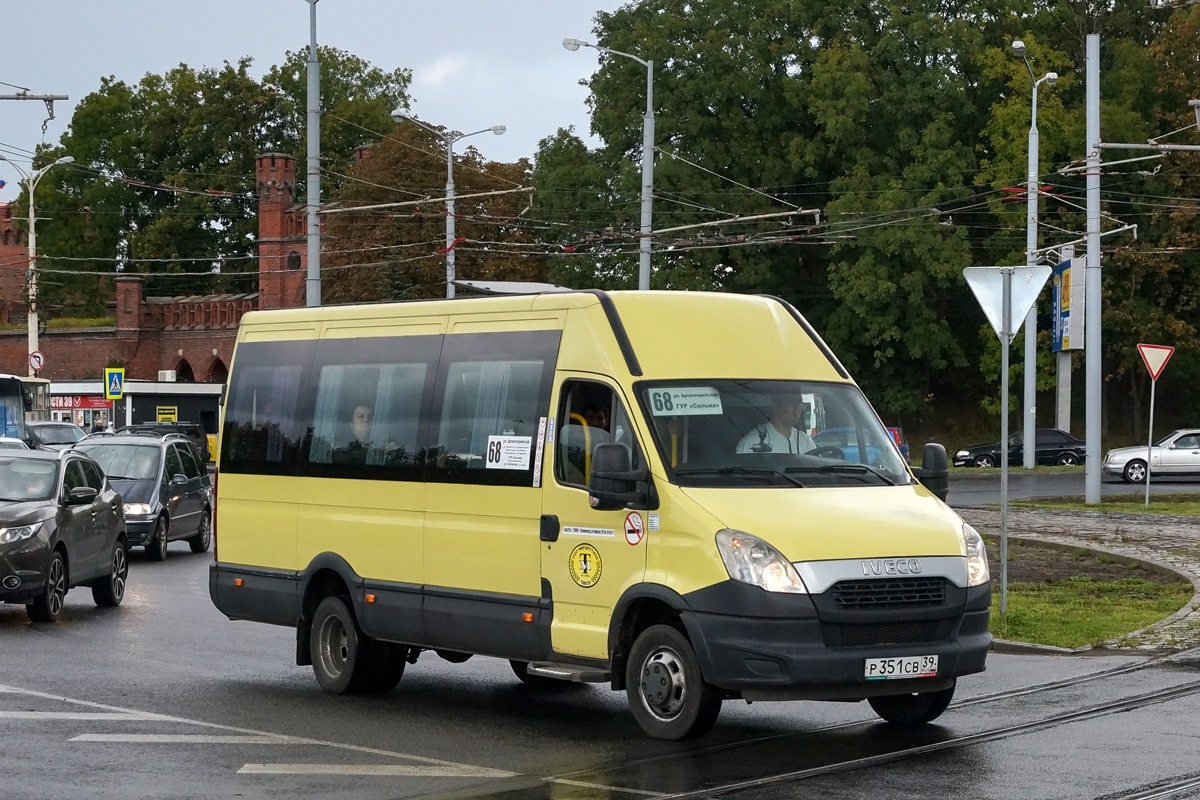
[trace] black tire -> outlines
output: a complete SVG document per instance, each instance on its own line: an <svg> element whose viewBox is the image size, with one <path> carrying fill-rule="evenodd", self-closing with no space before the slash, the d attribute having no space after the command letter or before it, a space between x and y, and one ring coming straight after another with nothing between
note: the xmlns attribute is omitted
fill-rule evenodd
<svg viewBox="0 0 1200 800"><path fill-rule="evenodd" d="M408 648L376 641L365 635L359 628L346 600L340 597L327 597L319 604L313 617L310 638L310 653L314 673L322 689L329 694L370 694L390 691L401 680Z"/></svg>
<svg viewBox="0 0 1200 800"><path fill-rule="evenodd" d="M566 690L584 687L584 683L529 674L528 670L529 662L510 660L509 662L513 672L520 681L526 685L541 690Z"/></svg>
<svg viewBox="0 0 1200 800"><path fill-rule="evenodd" d="M151 561L165 561L167 557L168 543L168 525L165 517L160 517L157 521L155 531L150 541L145 547L147 555Z"/></svg>
<svg viewBox="0 0 1200 800"><path fill-rule="evenodd" d="M1055 462L1059 466L1077 466L1079 463L1079 458L1075 453L1065 452L1058 455Z"/></svg>
<svg viewBox="0 0 1200 800"><path fill-rule="evenodd" d="M939 691L867 698L869 703L874 711L888 723L903 725L915 725L928 723L939 717L946 709L953 698L956 686L952 684L949 688Z"/></svg>
<svg viewBox="0 0 1200 800"><path fill-rule="evenodd" d="M652 626L641 633L633 644L626 667L627 696L632 714L643 730L652 737L672 741L700 737L713 727L720 712L723 696L720 690L704 681L691 645L685 635L671 626L661 624Z"/></svg>
<svg viewBox="0 0 1200 800"><path fill-rule="evenodd" d="M975 457L972 463L973 466L979 468L996 468L997 462L994 456L986 454Z"/></svg>
<svg viewBox="0 0 1200 800"><path fill-rule="evenodd" d="M110 557L110 571L107 577L99 579L92 584L92 593L95 604L101 607L118 607L124 598L128 573L128 554L126 545L123 537L118 537L114 545L113 551Z"/></svg>
<svg viewBox="0 0 1200 800"><path fill-rule="evenodd" d="M1140 483L1145 482L1147 475L1147 468L1145 460L1135 459L1128 462L1123 469L1122 476L1125 481L1131 483Z"/></svg>
<svg viewBox="0 0 1200 800"><path fill-rule="evenodd" d="M29 618L35 622L52 623L57 619L62 609L69 586L65 561L60 551L56 550L52 554L48 567L46 584L41 593L26 607Z"/></svg>
<svg viewBox="0 0 1200 800"><path fill-rule="evenodd" d="M206 508L202 515L199 528L196 534L188 539L189 546L193 553L203 553L210 549L212 536L211 511Z"/></svg>

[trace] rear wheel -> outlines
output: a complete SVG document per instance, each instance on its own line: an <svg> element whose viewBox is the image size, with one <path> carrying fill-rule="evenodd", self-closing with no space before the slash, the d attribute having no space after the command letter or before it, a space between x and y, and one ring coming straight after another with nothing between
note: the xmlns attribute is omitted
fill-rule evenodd
<svg viewBox="0 0 1200 800"><path fill-rule="evenodd" d="M197 533L188 540L189 545L193 553L202 553L208 551L211 545L211 535L212 527L210 510L205 509L202 515Z"/></svg>
<svg viewBox="0 0 1200 800"><path fill-rule="evenodd" d="M627 694L631 712L644 731L656 739L677 740L699 737L711 729L719 714L723 698L720 690L704 681L690 642L681 632L667 625L654 625L642 632L631 649L626 670Z"/></svg>
<svg viewBox="0 0 1200 800"><path fill-rule="evenodd" d="M97 606L104 607L116 607L122 602L125 591L128 571L127 549L123 538L118 537L114 545L110 558L110 571L107 577L99 579L92 584L92 595Z"/></svg>
<svg viewBox="0 0 1200 800"><path fill-rule="evenodd" d="M1140 483L1145 481L1147 476L1147 467L1145 461L1135 459L1128 462L1123 471L1122 476L1125 481L1131 483Z"/></svg>
<svg viewBox="0 0 1200 800"><path fill-rule="evenodd" d="M168 542L168 525L165 517L160 517L157 521L154 533L150 541L146 546L146 551L149 558L154 561L163 561L167 558Z"/></svg>
<svg viewBox="0 0 1200 800"><path fill-rule="evenodd" d="M54 622L62 610L68 588L66 566L62 553L56 550L52 553L50 562L47 572L46 584L41 593L26 607L28 615L33 622Z"/></svg>
<svg viewBox="0 0 1200 800"><path fill-rule="evenodd" d="M867 699L874 711L887 722L895 724L912 725L928 723L940 716L946 709L952 700L955 690L955 684L944 690L902 695L872 697Z"/></svg>
<svg viewBox="0 0 1200 800"><path fill-rule="evenodd" d="M328 597L319 604L313 617L310 640L310 652L314 673L322 689L330 694L374 694L388 692L396 686L402 677L406 662L408 647L373 640L360 630L346 600L340 597Z"/></svg>
<svg viewBox="0 0 1200 800"><path fill-rule="evenodd" d="M996 460L993 456L986 454L975 457L972 465L979 468L994 468L996 465Z"/></svg>
<svg viewBox="0 0 1200 800"><path fill-rule="evenodd" d="M1059 466L1075 466L1079 464L1079 457L1074 453L1064 452L1059 455L1056 460L1056 464Z"/></svg>

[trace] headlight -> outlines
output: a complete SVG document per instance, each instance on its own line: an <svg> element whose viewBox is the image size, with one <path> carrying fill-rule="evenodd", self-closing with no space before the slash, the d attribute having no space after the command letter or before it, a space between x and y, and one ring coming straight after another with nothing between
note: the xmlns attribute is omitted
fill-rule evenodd
<svg viewBox="0 0 1200 800"><path fill-rule="evenodd" d="M736 530L726 529L717 533L716 540L721 557L731 578L774 592L797 593L808 593L793 565L780 552L764 541L750 534Z"/></svg>
<svg viewBox="0 0 1200 800"><path fill-rule="evenodd" d="M43 524L39 522L31 525L5 528L0 528L0 543L8 544L23 541L31 538L37 534Z"/></svg>
<svg viewBox="0 0 1200 800"><path fill-rule="evenodd" d="M964 523L962 527L962 537L964 553L967 559L968 573L968 586L973 587L983 585L990 581L990 574L986 552L985 545L981 537L971 525Z"/></svg>
<svg viewBox="0 0 1200 800"><path fill-rule="evenodd" d="M149 515L152 513L150 505L146 503L138 503L124 503L124 511L126 515L141 516Z"/></svg>
<svg viewBox="0 0 1200 800"><path fill-rule="evenodd" d="M966 458L969 454L967 450L960 450L955 453L955 458Z"/></svg>

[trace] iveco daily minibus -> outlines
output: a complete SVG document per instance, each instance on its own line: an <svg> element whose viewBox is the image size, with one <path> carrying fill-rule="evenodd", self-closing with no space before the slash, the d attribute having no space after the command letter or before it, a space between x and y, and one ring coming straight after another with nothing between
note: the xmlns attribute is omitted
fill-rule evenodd
<svg viewBox="0 0 1200 800"><path fill-rule="evenodd" d="M713 726L724 699L866 701L888 722L932 721L948 706L959 676L983 671L989 644L990 579L981 537L945 505L945 450L928 445L924 474L910 470L857 385L800 313L780 299L726 294L584 291L520 296L248 313L241 323L223 407L210 596L225 616L296 628L298 664L311 664L321 687L332 694L389 692L423 650L460 662L473 654L508 659L517 679L536 685L558 680L603 682L627 693L633 715L650 736L671 740L700 735Z"/></svg>

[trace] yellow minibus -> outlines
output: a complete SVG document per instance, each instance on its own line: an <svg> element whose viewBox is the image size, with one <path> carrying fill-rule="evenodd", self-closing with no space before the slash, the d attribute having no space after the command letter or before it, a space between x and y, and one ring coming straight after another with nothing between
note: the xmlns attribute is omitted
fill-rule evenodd
<svg viewBox="0 0 1200 800"><path fill-rule="evenodd" d="M479 655L510 660L515 678L537 687L556 681L602 682L627 693L633 716L648 735L674 741L710 730L725 699L866 701L885 720L906 725L931 721L947 708L959 676L981 672L989 646L990 581L983 540L944 503L948 477L944 448L927 444L923 470L910 470L870 404L830 349L795 308L778 298L707 293L578 291L517 296L255 312L242 318L223 407L216 486L216 558L210 573L211 600L226 617L295 627L298 665L311 665L321 688L330 693L380 693L392 690L420 653L430 650L453 662Z"/></svg>

